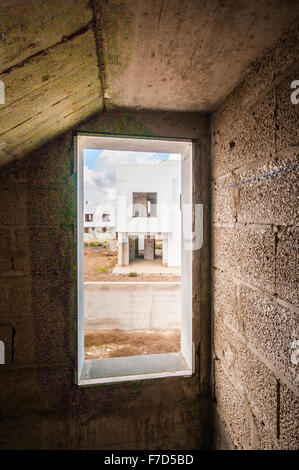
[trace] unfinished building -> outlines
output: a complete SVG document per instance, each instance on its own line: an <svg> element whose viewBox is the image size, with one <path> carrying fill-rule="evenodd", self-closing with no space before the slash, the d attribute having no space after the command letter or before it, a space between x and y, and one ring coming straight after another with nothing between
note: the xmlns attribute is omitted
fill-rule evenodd
<svg viewBox="0 0 299 470"><path fill-rule="evenodd" d="M155 256L155 241L157 237L162 239L162 248L163 264L170 266L181 266L181 229L179 207L180 209L180 160L173 161L162 161L158 163L146 164L123 164L116 167L117 217L117 223L116 228L118 235L119 265L128 265L138 255L139 247L143 249L143 256L145 260L153 260Z"/></svg>
<svg viewBox="0 0 299 470"><path fill-rule="evenodd" d="M297 261L298 235L297 220L299 75L298 0L210 0L54 0L4 0L0 2L1 29L0 46L0 355L0 449L298 449L298 270ZM192 252L192 338L194 367L190 374L82 387L78 384L77 353L78 346L77 219L77 193L76 136L81 135L110 135L124 137L189 139L193 144L192 201L203 206L202 247Z"/></svg>
<svg viewBox="0 0 299 470"><path fill-rule="evenodd" d="M115 208L111 205L97 204L86 201L84 208L84 241L88 243L89 242L102 242L108 239L114 239L116 235L115 232Z"/></svg>

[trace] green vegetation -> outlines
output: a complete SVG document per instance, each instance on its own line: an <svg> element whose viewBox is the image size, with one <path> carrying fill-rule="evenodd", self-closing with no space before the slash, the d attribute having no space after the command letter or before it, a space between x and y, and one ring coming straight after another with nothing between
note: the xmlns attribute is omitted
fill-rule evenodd
<svg viewBox="0 0 299 470"><path fill-rule="evenodd" d="M155 248L158 249L162 249L162 244L163 240L161 239L156 239L155 242Z"/></svg>
<svg viewBox="0 0 299 470"><path fill-rule="evenodd" d="M84 242L84 247L92 246L97 247L97 246L101 246L103 245L102 242Z"/></svg>
<svg viewBox="0 0 299 470"><path fill-rule="evenodd" d="M127 276L132 277L136 277L139 275L135 272L131 272L127 274L129 275Z"/></svg>
<svg viewBox="0 0 299 470"><path fill-rule="evenodd" d="M98 272L106 272L107 271L106 268L102 267L100 267L99 269L98 267Z"/></svg>

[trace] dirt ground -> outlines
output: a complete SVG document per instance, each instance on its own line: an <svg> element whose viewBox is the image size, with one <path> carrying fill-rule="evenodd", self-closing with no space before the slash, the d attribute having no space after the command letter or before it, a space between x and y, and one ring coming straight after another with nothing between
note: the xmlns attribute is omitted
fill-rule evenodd
<svg viewBox="0 0 299 470"><path fill-rule="evenodd" d="M168 331L158 330L144 330L126 331L118 329L113 330L91 331L85 331L85 359L90 359L116 357L125 357L135 355L160 354L180 351L180 330L172 330Z"/></svg>
<svg viewBox="0 0 299 470"><path fill-rule="evenodd" d="M139 274L135 277L132 277L127 274L115 274L111 272L117 263L117 252L100 247L84 247L84 278L85 282L98 281L102 281L106 282L113 281L139 282L148 281L166 281L164 282L180 281L180 276L169 274Z"/></svg>
<svg viewBox="0 0 299 470"><path fill-rule="evenodd" d="M135 355L142 355L175 352L180 351L180 330L162 331L164 330L146 330L126 331L119 329L95 331L85 331L85 359L90 359L116 357L123 357ZM135 282L150 281L180 281L180 276L164 274L139 274L135 277L131 277L127 274L115 274L111 272L117 263L117 252L100 247L84 247L84 281L102 281L106 282L117 281Z"/></svg>

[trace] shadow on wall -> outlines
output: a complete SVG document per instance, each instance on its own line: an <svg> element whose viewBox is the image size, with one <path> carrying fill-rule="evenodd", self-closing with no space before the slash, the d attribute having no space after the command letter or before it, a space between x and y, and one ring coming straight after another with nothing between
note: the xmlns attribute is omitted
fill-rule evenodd
<svg viewBox="0 0 299 470"><path fill-rule="evenodd" d="M176 378L104 385L106 386L80 388L75 385L76 356L76 229L76 191L73 158L73 137L70 131L33 152L22 161L11 165L11 170L21 183L15 183L13 189L14 201L18 201L18 191L20 191L19 218L14 224L19 225L15 231L14 250L15 276L8 279L10 292L7 320L13 322L13 316L18 309L23 323L16 324L14 352L14 362L18 367L3 369L6 387L1 387L0 411L5 420L22 414L23 418L14 427L2 421L1 446L25 448L86 448L109 448L113 442L116 448L132 447L137 449L156 448L197 448L206 437L200 430L206 420L206 403L195 408L198 397L198 376L188 379ZM208 118L200 119L197 114L149 114L144 119L157 135L207 139ZM120 112L82 126L81 130L118 132L145 135L145 126L134 118L122 117ZM10 351L6 348L6 363ZM10 211L12 218L15 211Z"/></svg>

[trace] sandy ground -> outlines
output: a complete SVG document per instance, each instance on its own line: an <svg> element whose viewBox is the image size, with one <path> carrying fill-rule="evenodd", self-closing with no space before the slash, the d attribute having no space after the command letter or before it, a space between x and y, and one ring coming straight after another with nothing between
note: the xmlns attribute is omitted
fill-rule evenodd
<svg viewBox="0 0 299 470"><path fill-rule="evenodd" d="M145 260L142 258L137 258L133 261L130 262L129 266L117 266L113 269L113 273L120 274L127 274L130 272L135 272L139 274L148 274L169 275L180 276L180 267L174 267L164 266L162 263L162 259L161 257L154 260Z"/></svg>
<svg viewBox="0 0 299 470"><path fill-rule="evenodd" d="M118 329L98 331L85 330L85 359L90 359L114 357L123 357L135 355L142 355L175 352L180 351L180 330L165 331L161 330L144 330L126 331ZM101 247L84 247L84 278L85 282L103 281L108 282L123 281L130 282L155 281L159 282L163 281L167 282L180 281L180 276L171 274L139 274L135 277L131 277L127 274L114 274L112 271L117 263L117 251L108 250Z"/></svg>
<svg viewBox="0 0 299 470"><path fill-rule="evenodd" d="M117 263L117 251L108 250L101 247L84 247L84 278L85 282L89 282L102 281L106 282L113 281L139 282L146 281L155 281L159 282L163 281L167 282L174 281L180 281L180 276L176 274L155 274L151 273L145 274L139 274L135 277L131 277L128 273L122 274L117 274L112 272ZM134 272L133 268L131 272Z"/></svg>
<svg viewBox="0 0 299 470"><path fill-rule="evenodd" d="M126 331L118 329L106 330L100 332L88 331L85 332L85 359L90 359L116 357L125 357L135 355L141 355L165 353L176 352L180 351L180 330L174 330L167 331L159 330L144 330Z"/></svg>

